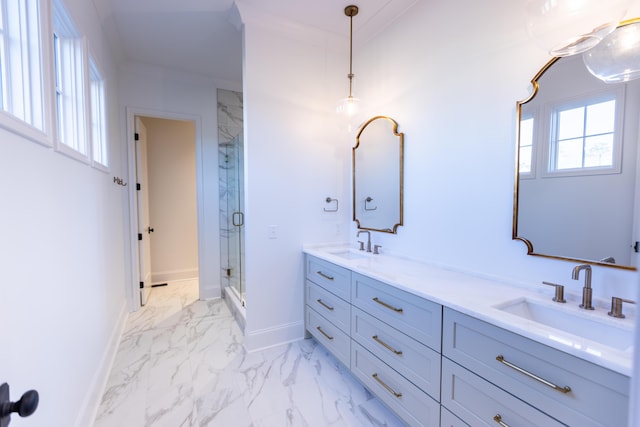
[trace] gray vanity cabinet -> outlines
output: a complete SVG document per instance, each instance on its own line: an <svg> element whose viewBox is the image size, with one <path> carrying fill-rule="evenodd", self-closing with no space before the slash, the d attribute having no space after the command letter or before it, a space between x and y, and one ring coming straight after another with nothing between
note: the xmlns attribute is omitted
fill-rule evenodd
<svg viewBox="0 0 640 427"><path fill-rule="evenodd" d="M350 325L351 307L350 302L351 272L344 268L314 257L306 256L305 304L305 327L308 332L335 355L338 360L350 368L351 341L349 336L350 332Z"/></svg>
<svg viewBox="0 0 640 427"><path fill-rule="evenodd" d="M443 319L443 350L442 405L471 425L496 425L492 418L499 414L502 422L508 425L548 426L563 425L586 427L627 426L630 378L464 314L445 308Z"/></svg>
<svg viewBox="0 0 640 427"><path fill-rule="evenodd" d="M328 349L373 393L402 419L409 426L436 427L440 425L440 410L441 328L442 306L436 304L378 281L374 280L318 258L307 255L305 277L305 329Z"/></svg>
<svg viewBox="0 0 640 427"><path fill-rule="evenodd" d="M305 317L307 331L329 350L374 394L410 426L464 427L469 426L540 426L621 427L627 425L630 379L623 375L431 301L414 294L307 254L306 258Z"/></svg>
<svg viewBox="0 0 640 427"><path fill-rule="evenodd" d="M351 329L352 347L351 368L353 373L375 394L411 426L438 426L440 421L440 379L441 357L440 353L442 309L440 305L359 274L352 272L352 314Z"/></svg>

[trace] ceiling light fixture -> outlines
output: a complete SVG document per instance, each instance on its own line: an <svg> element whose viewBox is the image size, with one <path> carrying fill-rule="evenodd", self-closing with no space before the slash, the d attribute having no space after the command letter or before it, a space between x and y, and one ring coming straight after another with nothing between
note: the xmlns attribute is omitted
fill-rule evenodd
<svg viewBox="0 0 640 427"><path fill-rule="evenodd" d="M634 20L627 23L624 23L592 49L583 54L583 59L587 68L593 75L606 83L617 83L624 82L640 78L640 20Z"/></svg>
<svg viewBox="0 0 640 427"><path fill-rule="evenodd" d="M526 26L529 33L536 42L552 56L560 57L573 55L587 51L597 45L600 41L614 30L626 14L632 0L528 0L526 6Z"/></svg>
<svg viewBox="0 0 640 427"><path fill-rule="evenodd" d="M350 33L349 38L350 42L349 49L349 73L347 76L349 80L349 96L340 100L336 108L336 112L338 115L340 122L340 127L350 132L360 123L358 123L360 108L360 99L353 97L353 78L354 76L352 67L353 57L353 17L357 15L359 11L358 6L350 5L344 9L344 14L350 18Z"/></svg>

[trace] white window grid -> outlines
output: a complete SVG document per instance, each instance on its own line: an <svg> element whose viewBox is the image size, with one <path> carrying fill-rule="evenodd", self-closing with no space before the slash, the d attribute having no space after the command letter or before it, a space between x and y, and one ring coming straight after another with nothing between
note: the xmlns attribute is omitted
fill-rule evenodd
<svg viewBox="0 0 640 427"><path fill-rule="evenodd" d="M87 126L87 81L86 44L85 40L79 36L70 18L59 1L55 1L53 17L54 29L53 36L57 130L55 147L60 152L78 160L90 162Z"/></svg>
<svg viewBox="0 0 640 427"><path fill-rule="evenodd" d="M570 99L559 100L546 104L544 113L548 120L545 120L546 127L542 134L547 136L541 148L545 148L544 153L546 167L542 168L542 175L546 177L565 176L576 176L621 173L621 162L623 123L622 107L624 103L624 85L615 88L586 94ZM611 165L594 167L585 166L567 169L556 169L556 141L557 137L556 116L558 112L577 107L592 105L609 100L615 100L616 107L613 136L612 159Z"/></svg>
<svg viewBox="0 0 640 427"><path fill-rule="evenodd" d="M91 58L89 62L89 69L90 79L89 83L90 89L91 130L92 150L92 159L94 167L107 171L109 164L107 133L105 89L105 83L101 73L94 59Z"/></svg>
<svg viewBox="0 0 640 427"><path fill-rule="evenodd" d="M43 10L40 0L0 0L0 125L41 143L50 144L47 134L49 129L45 106L46 98L43 50Z"/></svg>

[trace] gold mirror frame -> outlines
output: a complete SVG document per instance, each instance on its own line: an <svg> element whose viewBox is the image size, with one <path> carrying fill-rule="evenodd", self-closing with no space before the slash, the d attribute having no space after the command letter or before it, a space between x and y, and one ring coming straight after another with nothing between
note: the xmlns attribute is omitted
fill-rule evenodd
<svg viewBox="0 0 640 427"><path fill-rule="evenodd" d="M361 127L356 137L356 141L355 145L352 149L352 187L353 193L352 198L353 220L356 224L358 229L375 231L396 234L399 226L403 225L403 198L404 188L403 184L404 168L403 162L404 152L404 133L398 131L398 123L390 117L384 116L375 116L365 122ZM358 181L357 176L356 151L359 147L362 151L361 142L361 138L363 133L371 123L377 120L384 120L391 123L393 136L398 137L398 168L399 172L398 211L398 218L391 220L392 224L388 227L382 228L377 228L374 226L368 226L363 219L358 219L357 212L358 201L357 196ZM380 171L381 175L385 171ZM365 199L363 203L368 202Z"/></svg>
<svg viewBox="0 0 640 427"><path fill-rule="evenodd" d="M519 199L520 177L519 169L520 165L520 126L522 118L522 106L533 100L539 91L539 80L554 64L562 58L554 57L538 71L531 81L532 91L529 97L516 103L516 150L513 207L512 239L522 241L527 247L527 255L537 256L554 259L611 267L620 269L636 271L636 267L629 265L618 264L606 262L599 260L583 259L569 256L544 254L535 252L532 242L526 238L518 235L518 213ZM632 23L640 22L640 18L636 18L621 23L619 27Z"/></svg>

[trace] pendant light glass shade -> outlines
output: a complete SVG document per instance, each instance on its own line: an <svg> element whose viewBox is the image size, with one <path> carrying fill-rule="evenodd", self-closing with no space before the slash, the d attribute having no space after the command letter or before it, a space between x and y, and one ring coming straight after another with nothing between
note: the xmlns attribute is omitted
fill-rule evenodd
<svg viewBox="0 0 640 427"><path fill-rule="evenodd" d="M593 75L606 83L616 83L629 81L640 77L640 21L636 21L619 27L609 35L599 44L592 49L583 54L583 60L587 68Z"/></svg>
<svg viewBox="0 0 640 427"><path fill-rule="evenodd" d="M336 107L336 112L338 119L339 126L342 130L346 130L348 133L358 129L361 122L361 115L360 100L351 95L340 100Z"/></svg>
<svg viewBox="0 0 640 427"><path fill-rule="evenodd" d="M528 32L535 42L548 52L552 56L568 56L584 52L594 47L605 37L614 30L625 15L633 0L528 0L526 6L526 24Z"/></svg>

